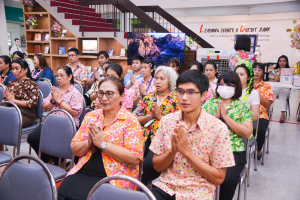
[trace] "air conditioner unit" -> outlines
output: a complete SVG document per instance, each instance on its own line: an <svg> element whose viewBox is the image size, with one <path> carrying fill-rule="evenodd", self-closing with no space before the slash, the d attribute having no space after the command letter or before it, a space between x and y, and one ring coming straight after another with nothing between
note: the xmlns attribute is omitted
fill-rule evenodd
<svg viewBox="0 0 300 200"><path fill-rule="evenodd" d="M202 48L197 50L197 56L196 54L197 61L201 62L204 66L204 62L211 61L217 64L219 74L221 74L229 70L229 57L236 51L233 49L214 49L206 48Z"/></svg>

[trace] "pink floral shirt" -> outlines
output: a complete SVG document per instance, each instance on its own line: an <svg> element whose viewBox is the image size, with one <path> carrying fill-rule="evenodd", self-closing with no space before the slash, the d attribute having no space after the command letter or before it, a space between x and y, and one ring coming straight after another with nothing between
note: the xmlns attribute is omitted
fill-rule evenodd
<svg viewBox="0 0 300 200"><path fill-rule="evenodd" d="M84 65L79 62L78 63L74 70L72 71L73 73L74 78L80 81L85 81L88 77L88 71ZM70 67L71 65L71 63L67 64L66 66Z"/></svg>
<svg viewBox="0 0 300 200"><path fill-rule="evenodd" d="M236 63L242 60L244 60L244 62L248 61L249 62L252 64L256 61L256 57L253 55L249 55L243 50L238 50L230 56L229 61L229 66L232 71L234 71L235 67L236 67Z"/></svg>
<svg viewBox="0 0 300 200"><path fill-rule="evenodd" d="M125 148L129 150L135 156L142 161L143 159L143 135L141 127L137 119L130 112L125 109L121 108L119 112L115 117L112 123L106 126L104 130L105 137L105 141ZM104 167L106 172L107 176L118 175L126 175L138 179L139 177L139 165L129 165L119 162L109 155L102 151L102 155ZM90 122L95 122L97 126L103 129L104 116L102 108L94 111L87 113L80 128L72 140L71 146L79 142L84 141L88 139L89 126ZM78 163L70 170L67 176L74 174L80 170L83 166L91 158L92 152L92 148L88 153L80 158ZM136 188L133 183L129 183L125 181L119 180L116 180L109 182L113 185L117 186L121 188L134 189Z"/></svg>
<svg viewBox="0 0 300 200"><path fill-rule="evenodd" d="M143 79L140 79L136 81L134 85L130 88L131 94L132 92L133 99L137 97L138 95L139 97L139 86L140 84L143 85L146 91L146 95L151 93L155 93L156 91L155 83L154 78L152 78L146 82L144 81L144 77ZM140 104L142 103L142 99L138 102L137 106L139 109ZM148 87L148 91L147 89Z"/></svg>
<svg viewBox="0 0 300 200"><path fill-rule="evenodd" d="M62 100L66 103L75 111L76 115L77 116L73 116L74 121L76 126L79 127L79 118L82 112L83 108L83 97L79 91L72 85L61 95L61 100ZM51 92L48 97L43 100L42 105L46 104L44 103L49 103L52 97L51 96ZM53 106L51 110L61 109L58 105L59 102ZM65 116L65 114L61 112L56 112L55 114L61 115ZM57 87L58 90L60 90L60 87Z"/></svg>
<svg viewBox="0 0 300 200"><path fill-rule="evenodd" d="M122 108L128 109L132 109L133 107L133 100L132 93L128 90L125 88L124 87L124 92L125 96L123 101L122 104ZM95 101L95 103L99 103L99 101L98 96Z"/></svg>
<svg viewBox="0 0 300 200"><path fill-rule="evenodd" d="M208 164L216 168L227 168L235 165L229 134L227 126L218 119L202 110L197 122L197 124L190 128L188 133L189 147L193 152L196 155L202 160ZM201 176L192 166L183 155L181 155L178 151L171 166L162 172L159 178L159 181L153 184L155 185L170 195L176 195L176 199L192 199L194 200L213 199L216 187L213 183ZM187 129L187 127L182 119L182 113L180 110L179 112L173 113L163 117L161 120L160 126L153 141L150 146L150 150L154 152L156 155L160 155L164 154L171 149L171 138L174 133L174 126L178 123Z"/></svg>
<svg viewBox="0 0 300 200"><path fill-rule="evenodd" d="M217 83L218 79L216 77L213 82L210 83L206 97L204 101L203 100L203 105L206 101L207 100L214 97L213 92L217 93L216 92Z"/></svg>

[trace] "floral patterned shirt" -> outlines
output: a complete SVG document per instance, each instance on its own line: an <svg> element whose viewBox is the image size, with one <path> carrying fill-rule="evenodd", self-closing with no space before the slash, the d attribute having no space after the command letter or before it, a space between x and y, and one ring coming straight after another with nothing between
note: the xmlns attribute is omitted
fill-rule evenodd
<svg viewBox="0 0 300 200"><path fill-rule="evenodd" d="M142 130L140 125L137 119L130 112L125 109L121 108L111 124L107 125L104 130L105 137L105 141L125 148L127 149L140 160L143 160L143 151ZM114 158L102 151L102 155L104 167L106 172L107 176L118 175L126 175L138 179L139 177L139 165L129 165L116 161ZM80 128L72 140L71 146L79 142L83 141L88 140L88 136L89 126L90 122L95 122L97 126L103 129L104 116L102 108L94 111L87 113ZM80 158L78 163L70 170L67 176L74 174L80 170L84 164L88 162L91 157L92 153L92 148L88 153ZM125 181L119 180L114 180L110 182L111 184L121 188L132 189L136 188L133 183L129 183Z"/></svg>
<svg viewBox="0 0 300 200"><path fill-rule="evenodd" d="M85 81L87 79L88 75L88 71L84 65L79 62L78 63L74 70L72 70L74 78L80 81ZM67 64L66 66L70 67L71 65L71 63Z"/></svg>
<svg viewBox="0 0 300 200"><path fill-rule="evenodd" d="M217 84L218 79L216 78L215 77L214 81L209 84L209 86L205 100L204 99L202 106L206 101L207 99L214 98L213 92L217 92L214 90L216 90Z"/></svg>
<svg viewBox="0 0 300 200"><path fill-rule="evenodd" d="M75 111L76 115L77 116L73 116L74 121L76 126L79 127L79 118L82 112L83 108L83 97L79 91L72 85L61 95L61 100L62 100L66 103ZM46 104L44 103L49 103L52 98L50 93L48 97L44 99L42 105ZM51 110L61 109L58 105L59 102L53 106ZM54 113L56 114L65 116L65 113L59 112ZM58 90L60 90L60 87L57 87Z"/></svg>
<svg viewBox="0 0 300 200"><path fill-rule="evenodd" d="M187 135L189 143L189 147L193 153L206 163L216 168L223 168L230 167L235 165L229 134L227 126L218 119L202 110L196 124L190 128ZM181 153L179 151L175 157L172 165L165 170L163 170L159 178L159 181L153 184L155 185L170 195L176 195L176 199L198 199L204 200L213 199L216 187L214 184L199 174ZM153 141L150 146L150 150L154 152L157 155L163 155L172 148L171 142L171 138L174 133L174 126L178 123L187 129L186 125L182 119L182 111L173 113L163 117L161 120L160 126Z"/></svg>
<svg viewBox="0 0 300 200"><path fill-rule="evenodd" d="M11 92L13 92L16 100L27 101L29 109L30 108L34 108L37 106L38 102L39 92L38 85L30 79L29 78L25 78L27 79L24 79L19 82L18 80L10 81L7 86L7 89Z"/></svg>
<svg viewBox="0 0 300 200"><path fill-rule="evenodd" d="M235 121L239 123L245 122L248 121L252 121L252 113L247 102L245 102L241 100L232 100L231 102L226 109L227 111L228 116ZM230 134L229 132L231 143L232 141L232 146L233 152L240 152L245 150L243 141L243 137L234 132L229 128ZM204 110L214 116L219 105L221 99L219 96L218 98L214 98L207 100L203 107Z"/></svg>
<svg viewBox="0 0 300 200"><path fill-rule="evenodd" d="M13 75L12 71L10 70L5 74L3 74L1 70L0 72L0 76L1 80L0 82L7 86L9 82L13 80L17 80Z"/></svg>
<svg viewBox="0 0 300 200"><path fill-rule="evenodd" d="M267 99L272 101L273 103L274 101L274 96L273 94L271 85L267 83L262 80L261 81L255 88L259 94L260 95ZM269 120L269 117L267 112L267 108L265 108L261 103L260 106L260 114L259 118L260 118L264 119Z"/></svg>
<svg viewBox="0 0 300 200"><path fill-rule="evenodd" d="M142 79L140 79L136 81L134 85L130 88L131 94L132 92L133 99L137 97L138 95L139 97L139 86L140 84L143 85L146 91L146 95L152 93L154 93L156 90L154 78L149 79L146 83L144 80L144 78ZM139 108L142 102L142 99L138 102L137 107L138 108Z"/></svg>
<svg viewBox="0 0 300 200"><path fill-rule="evenodd" d="M280 75L280 69L276 69L272 70L269 74L269 78L271 79L275 79L279 77Z"/></svg>
<svg viewBox="0 0 300 200"><path fill-rule="evenodd" d="M124 87L124 92L125 96L122 103L122 107L126 109L132 109L133 107L133 100L132 93L128 90L125 88ZM92 105L94 106L94 103L95 102L95 103L99 103L99 101L98 96L96 99L93 103Z"/></svg>
<svg viewBox="0 0 300 200"><path fill-rule="evenodd" d="M232 71L234 71L234 70L236 66L236 64L238 61L249 62L252 64L256 61L256 57L253 55L249 55L243 50L238 50L230 56L229 61L229 66ZM251 64L246 64L249 65Z"/></svg>
<svg viewBox="0 0 300 200"><path fill-rule="evenodd" d="M52 82L53 78L53 72L50 68L46 67L44 68L46 69L37 70L39 69L33 69L31 73L32 78L34 82L36 82L41 78L45 78Z"/></svg>
<svg viewBox="0 0 300 200"><path fill-rule="evenodd" d="M176 96L176 92L175 90L171 90L167 96L163 101L160 106L161 111L163 116L167 115L167 114L176 112L180 110L180 108L178 104L178 100ZM146 115L150 113L154 102L157 102L157 98L158 92L154 92L156 93L151 93L144 97L143 102L142 102L136 115L138 116L142 116ZM143 127L144 136L144 140L147 141L147 140L150 135L152 141L158 129L161 121L156 118L155 118L154 122L150 125L147 127Z"/></svg>

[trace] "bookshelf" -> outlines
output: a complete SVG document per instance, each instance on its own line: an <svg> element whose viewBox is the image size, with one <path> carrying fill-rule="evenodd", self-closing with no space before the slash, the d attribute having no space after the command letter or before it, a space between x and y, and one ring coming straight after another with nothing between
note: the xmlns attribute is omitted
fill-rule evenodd
<svg viewBox="0 0 300 200"><path fill-rule="evenodd" d="M79 60L83 65L92 67L92 69L99 66L98 65L96 54L88 54L82 53L82 40L89 39L93 39L97 40L98 44L98 51L104 50L108 52L109 48L114 50L114 55L120 55L121 48L126 48L115 39L113 38L92 37L94 38L86 37L76 37L65 27L61 24L62 27L61 30L67 30L67 34L63 37L55 37L50 29L55 18L45 9L40 5L36 1L36 5L32 12L27 12L26 8L23 5L24 17L25 34L26 44L26 52L28 53L28 57L33 59L35 54L35 50L40 49L39 53L45 57L48 64L55 74L59 66L63 66L69 63L67 52L68 54L68 49L72 47L77 48L81 52ZM132 69L131 66L127 65L127 57L113 56L110 59L110 60L122 66L125 74L126 74L129 69ZM29 29L26 25L26 21L29 15L36 15L38 22L38 26L33 29ZM58 51L59 47L65 47L65 54L61 55ZM35 41L35 35L41 33L41 41ZM49 34L49 40L47 41L44 40L46 34ZM49 50L47 54L44 53L47 46Z"/></svg>

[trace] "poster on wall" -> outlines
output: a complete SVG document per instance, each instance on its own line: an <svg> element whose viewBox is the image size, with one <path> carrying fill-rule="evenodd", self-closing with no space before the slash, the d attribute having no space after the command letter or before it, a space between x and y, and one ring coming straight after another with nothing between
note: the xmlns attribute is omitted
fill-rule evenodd
<svg viewBox="0 0 300 200"><path fill-rule="evenodd" d="M21 47L26 47L26 45L25 36L23 35L20 37L21 41Z"/></svg>
<svg viewBox="0 0 300 200"><path fill-rule="evenodd" d="M235 45L237 38L241 35L247 35L250 37L251 41L250 53L253 54L256 52L256 48L258 39L258 34L249 35L250 34L235 34L235 38L234 45Z"/></svg>

